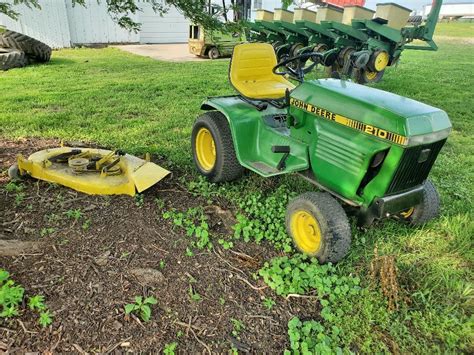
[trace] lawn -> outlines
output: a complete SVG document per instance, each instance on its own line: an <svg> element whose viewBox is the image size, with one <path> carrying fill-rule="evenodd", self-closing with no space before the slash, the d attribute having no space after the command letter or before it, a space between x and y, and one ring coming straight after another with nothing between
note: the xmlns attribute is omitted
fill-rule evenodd
<svg viewBox="0 0 474 355"><path fill-rule="evenodd" d="M474 158L473 123L474 109L473 80L474 46L460 41L441 39L438 52L406 51L398 67L389 69L378 88L409 97L443 109L447 112L453 122L453 131L431 174L442 199L442 215L422 228L410 228L395 221L380 223L363 232L353 227L353 246L348 257L321 277L333 275L350 288L360 279L361 290L355 295L338 298L335 289L327 292L331 302L314 326L318 338L331 352L339 349L366 352L473 352L473 238ZM176 178L193 193L210 200L230 200L240 214L246 214L242 205L266 206L247 213L246 222L260 223L263 227L250 229L252 233L261 234L265 247L280 246L281 241L268 232L265 208L281 217L282 209L278 205L292 194L309 189L308 185L292 177L266 180L250 175L238 182L221 186L210 185L198 177L193 169L190 148L190 135L193 121L200 112L200 103L207 96L229 94L233 92L227 80L228 61L169 63L131 55L114 48L101 49L69 49L55 52L50 63L0 73L0 137L11 139L26 137L56 138L91 142L139 154L150 152L158 156L166 167L176 172ZM468 37L472 24L440 24L438 35ZM377 264L378 256L392 261L392 271L382 276L371 273L371 265ZM273 260L294 267L308 262L295 256L286 261ZM290 326L290 338L297 332L305 333L295 321ZM383 293L383 278L391 278L391 291ZM271 220L277 232L283 229L282 218ZM284 298L274 295L276 302L284 302ZM315 324L305 321L307 329ZM313 289L303 288L310 295Z"/></svg>
<svg viewBox="0 0 474 355"><path fill-rule="evenodd" d="M435 36L448 36L455 37L474 38L474 23L470 22L465 23L459 22L443 22L438 24L436 29Z"/></svg>

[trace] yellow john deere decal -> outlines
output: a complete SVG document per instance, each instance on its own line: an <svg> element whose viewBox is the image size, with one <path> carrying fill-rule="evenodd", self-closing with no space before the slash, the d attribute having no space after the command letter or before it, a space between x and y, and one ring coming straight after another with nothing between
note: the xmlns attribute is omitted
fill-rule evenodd
<svg viewBox="0 0 474 355"><path fill-rule="evenodd" d="M406 145L408 141L407 138L398 134L370 125L336 114L327 110L294 98L290 98L290 105L306 111L316 116L329 120L334 121L340 124L377 137L388 140L400 145Z"/></svg>

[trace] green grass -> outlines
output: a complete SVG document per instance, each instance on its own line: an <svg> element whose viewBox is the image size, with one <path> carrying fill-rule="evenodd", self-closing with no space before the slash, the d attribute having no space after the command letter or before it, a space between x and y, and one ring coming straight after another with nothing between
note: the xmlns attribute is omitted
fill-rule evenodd
<svg viewBox="0 0 474 355"><path fill-rule="evenodd" d="M336 267L340 275L360 275L365 291L363 296L339 306L346 312L338 324L344 331L344 343L355 344L362 352L397 350L404 352L473 351L473 253L474 145L473 140L474 118L473 76L474 46L454 41L442 41L438 52L406 51L399 66L388 70L383 82L376 87L427 103L446 110L452 120L454 129L430 176L439 190L443 204L441 217L422 228L413 229L395 222L379 224L364 232L353 229L353 245L350 255ZM124 53L116 49L100 49L58 50L50 63L0 73L1 94L0 99L0 137L38 136L91 141L137 153L151 152L166 157L168 166L184 172L193 172L189 138L193 121L200 112L200 103L207 96L233 93L227 80L228 61L175 63L161 62ZM368 270L376 246L380 255L395 255L399 272L399 280L406 299L398 311L389 312L378 287L369 281ZM241 194L255 195L264 191L264 179L252 175L228 187ZM446 36L466 36L471 24L440 25L436 34ZM279 181L287 190L301 192L309 187L294 177L286 177ZM265 192L271 197L273 192Z"/></svg>
<svg viewBox="0 0 474 355"><path fill-rule="evenodd" d="M442 22L437 24L436 30L435 32L435 36L440 36L461 37L465 37L465 38L469 37L474 38L474 23L451 22L451 23L446 22Z"/></svg>

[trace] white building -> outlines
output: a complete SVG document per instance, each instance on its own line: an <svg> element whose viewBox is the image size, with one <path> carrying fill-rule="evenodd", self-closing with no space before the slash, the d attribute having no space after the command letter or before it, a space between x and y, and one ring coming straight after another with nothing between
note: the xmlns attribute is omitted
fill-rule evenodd
<svg viewBox="0 0 474 355"><path fill-rule="evenodd" d="M470 17L474 16L474 2L454 2L450 3L444 3L441 7L440 15L440 19L457 19L463 17ZM424 6L422 15L425 17L428 15L431 10L431 4Z"/></svg>
<svg viewBox="0 0 474 355"><path fill-rule="evenodd" d="M149 4L142 2L141 11L131 17L135 22L142 23L139 33L130 32L118 26L112 19L106 9L105 0L99 3L95 0L86 0L86 6L72 6L72 0L39 0L41 10L23 5L18 5L13 8L20 14L20 18L16 21L0 13L0 26L29 35L40 40L54 48L70 47L79 44L114 43L185 43L188 39L189 21L176 9L172 8L162 16L154 12ZM250 10L250 19L254 19L256 10L261 8L269 10L281 7L281 0L249 0ZM211 0L221 6L222 0ZM228 13L229 19L233 18L232 14ZM226 0L226 4L230 4L230 0ZM15 0L5 0L11 3Z"/></svg>
<svg viewBox="0 0 474 355"><path fill-rule="evenodd" d="M142 24L139 33L130 32L117 25L112 19L106 10L105 0L99 4L96 0L86 0L86 8L78 5L72 7L72 0L39 0L41 10L21 5L13 7L20 15L18 22L0 13L0 26L29 35L42 41L54 48L70 47L76 44L109 43L181 43L187 42L189 21L173 7L162 17L154 12L149 4L143 3L140 12L130 17L135 21Z"/></svg>

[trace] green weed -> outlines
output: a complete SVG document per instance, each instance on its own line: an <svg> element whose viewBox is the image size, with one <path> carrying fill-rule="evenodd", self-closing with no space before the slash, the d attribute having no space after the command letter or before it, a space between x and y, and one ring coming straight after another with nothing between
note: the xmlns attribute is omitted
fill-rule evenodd
<svg viewBox="0 0 474 355"><path fill-rule="evenodd" d="M10 279L10 275L5 269L0 269L0 308L1 306L0 318L12 318L20 315L20 309L24 296L25 290L22 286L18 285L12 280ZM36 295L28 298L27 304L29 309L32 311L38 312L39 316L38 323L43 327L51 324L53 320L53 317L44 302L44 296L40 295Z"/></svg>
<svg viewBox="0 0 474 355"><path fill-rule="evenodd" d="M152 313L151 306L157 304L157 299L153 297L146 297L144 300L142 296L135 296L135 303L125 305L125 314L128 315L133 313L137 313L144 322L146 322L150 320Z"/></svg>
<svg viewBox="0 0 474 355"><path fill-rule="evenodd" d="M264 298L263 303L265 307L269 310L271 310L275 304L276 304L274 300L270 298Z"/></svg>
<svg viewBox="0 0 474 355"><path fill-rule="evenodd" d="M49 310L45 310L45 311L40 312L39 323L42 327L45 327L51 324L52 324L53 320L52 316Z"/></svg>
<svg viewBox="0 0 474 355"><path fill-rule="evenodd" d="M4 186L5 191L10 192L18 193L23 191L24 189L24 185L20 183L18 183L14 181L10 181Z"/></svg>
<svg viewBox="0 0 474 355"><path fill-rule="evenodd" d="M44 303L44 296L40 295L36 295L34 296L29 298L28 303L28 307L32 310L39 310L41 311L46 309L46 307Z"/></svg>
<svg viewBox="0 0 474 355"><path fill-rule="evenodd" d="M242 321L239 320L234 318L231 318L232 328L233 326L232 334L234 337L239 338L240 333L245 329L245 326Z"/></svg>
<svg viewBox="0 0 474 355"><path fill-rule="evenodd" d="M260 244L264 240L269 242L278 250L289 252L293 251L291 239L286 232L284 221L286 206L290 198L294 196L294 192L290 192L288 186L282 185L275 189L270 188L268 191L262 191L261 186L255 186L255 190L243 185L248 185L248 181L242 181L232 185L221 185L217 186L209 183L200 177L198 181L190 182L188 188L197 195L208 197L223 197L231 201L238 207L241 212L236 216L237 222L234 226L234 239L242 239L246 242L252 241ZM230 248L230 243L223 240L221 244ZM243 195L241 191L247 191Z"/></svg>
<svg viewBox="0 0 474 355"><path fill-rule="evenodd" d="M195 291L191 285L189 285L189 295L191 300L195 302L198 302L202 300L202 298L200 294Z"/></svg>
<svg viewBox="0 0 474 355"><path fill-rule="evenodd" d="M52 227L43 227L40 231L40 236L43 237L48 236L52 234L56 231L56 229Z"/></svg>
<svg viewBox="0 0 474 355"><path fill-rule="evenodd" d="M142 208L144 204L144 195L142 194L136 194L134 198L135 202L135 204L138 208Z"/></svg>
<svg viewBox="0 0 474 355"><path fill-rule="evenodd" d="M229 241L225 239L222 238L218 240L218 243L222 246L224 250L228 250L232 248L233 248L234 244L232 241Z"/></svg>
<svg viewBox="0 0 474 355"><path fill-rule="evenodd" d="M67 210L64 214L69 218L77 221L78 220L83 216L81 209L69 209L71 210Z"/></svg>
<svg viewBox="0 0 474 355"><path fill-rule="evenodd" d="M10 279L10 274L6 271L0 268L0 304L1 308L0 317L3 318L8 318L19 315L19 307L23 298L24 288L18 285L16 285L14 281Z"/></svg>
<svg viewBox="0 0 474 355"><path fill-rule="evenodd" d="M90 227L92 222L91 219L86 219L82 224L81 228L85 231L87 231Z"/></svg>
<svg viewBox="0 0 474 355"><path fill-rule="evenodd" d="M163 351L164 354L167 355L174 355L177 347L177 343L175 342L171 342L173 343L165 344Z"/></svg>
<svg viewBox="0 0 474 355"><path fill-rule="evenodd" d="M176 209L172 209L163 213L163 218L167 219L171 219L174 224L179 227L184 228L188 237L193 237L194 239L192 245L197 247L199 249L203 249L207 248L209 251L213 246L210 237L209 226L207 222L208 218L204 213L202 207L189 208L186 212L178 212Z"/></svg>

